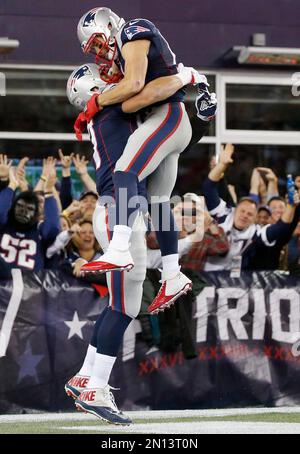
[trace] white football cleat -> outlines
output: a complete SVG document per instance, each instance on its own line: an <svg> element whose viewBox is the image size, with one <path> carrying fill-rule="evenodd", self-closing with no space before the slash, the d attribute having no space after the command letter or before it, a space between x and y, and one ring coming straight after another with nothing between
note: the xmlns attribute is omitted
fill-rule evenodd
<svg viewBox="0 0 300 454"><path fill-rule="evenodd" d="M180 271L175 277L162 281L162 285L157 295L151 304L148 308L148 313L155 314L164 310L172 305L181 295L185 294L192 289L192 281Z"/></svg>
<svg viewBox="0 0 300 454"><path fill-rule="evenodd" d="M68 396L77 399L79 396L84 390L86 388L90 378L89 376L85 376L77 374L71 378L65 385L65 391Z"/></svg>
<svg viewBox="0 0 300 454"><path fill-rule="evenodd" d="M128 425L132 423L131 419L118 410L112 392L110 391L111 387L107 385L103 388L89 389L89 388L82 392L78 398L75 403L77 410L92 414L101 419L109 423L120 425Z"/></svg>
<svg viewBox="0 0 300 454"><path fill-rule="evenodd" d="M100 258L100 259L86 264L81 267L81 271L85 274L86 273L103 273L113 271L129 271L133 268L134 264L133 259L129 250L119 250L109 246L107 250Z"/></svg>

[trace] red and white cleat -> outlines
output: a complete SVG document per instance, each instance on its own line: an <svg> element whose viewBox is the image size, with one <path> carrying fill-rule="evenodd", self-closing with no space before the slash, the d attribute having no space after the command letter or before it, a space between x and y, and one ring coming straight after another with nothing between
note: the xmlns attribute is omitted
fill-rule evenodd
<svg viewBox="0 0 300 454"><path fill-rule="evenodd" d="M155 314L168 308L182 295L185 294L192 289L192 281L181 272L179 272L176 276L171 279L167 279L162 281L162 285L157 295L151 304L148 308L148 313Z"/></svg>
<svg viewBox="0 0 300 454"><path fill-rule="evenodd" d="M118 408L115 402L114 397L110 390L111 388L108 384L103 388L91 389L87 389L83 392L80 395L75 401L75 405L78 411L82 411L86 413L92 414L97 417L109 423L119 425L129 425L133 422L129 417L122 413Z"/></svg>
<svg viewBox="0 0 300 454"><path fill-rule="evenodd" d="M86 264L81 267L81 270L84 274L89 273L103 273L113 271L130 271L134 266L133 260L129 250L119 250L109 247L106 252L106 253L101 256L99 260L93 261Z"/></svg>
<svg viewBox="0 0 300 454"><path fill-rule="evenodd" d="M77 399L81 393L85 390L88 384L90 377L77 374L71 378L65 385L65 391L68 396Z"/></svg>

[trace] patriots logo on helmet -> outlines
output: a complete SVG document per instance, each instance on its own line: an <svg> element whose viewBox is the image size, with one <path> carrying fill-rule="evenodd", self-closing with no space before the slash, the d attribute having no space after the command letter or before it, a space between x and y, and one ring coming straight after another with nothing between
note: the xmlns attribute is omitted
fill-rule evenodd
<svg viewBox="0 0 300 454"><path fill-rule="evenodd" d="M78 80L82 77L86 75L92 75L92 73L88 65L85 65L78 69L74 75L71 82L71 86L72 88L77 80Z"/></svg>
<svg viewBox="0 0 300 454"><path fill-rule="evenodd" d="M135 34L146 32L151 30L149 29L141 26L135 25L133 26L127 27L124 31L129 40L131 40L133 36L137 35Z"/></svg>
<svg viewBox="0 0 300 454"><path fill-rule="evenodd" d="M92 24L95 25L95 17L97 9L89 11L87 15L85 16L83 24L83 27L86 27L92 25Z"/></svg>
<svg viewBox="0 0 300 454"><path fill-rule="evenodd" d="M79 79L85 75L88 74L88 75L92 75L92 73L88 65L85 65L78 69L78 71L74 74L73 78L75 79Z"/></svg>

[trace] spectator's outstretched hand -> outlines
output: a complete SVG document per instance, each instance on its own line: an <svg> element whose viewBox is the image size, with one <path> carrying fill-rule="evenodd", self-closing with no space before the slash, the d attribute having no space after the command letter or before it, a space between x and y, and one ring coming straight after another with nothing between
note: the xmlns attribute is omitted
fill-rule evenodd
<svg viewBox="0 0 300 454"><path fill-rule="evenodd" d="M67 169L69 170L72 163L72 159L74 155L72 152L71 155L64 155L62 149L59 149L58 152L61 163L63 169Z"/></svg>
<svg viewBox="0 0 300 454"><path fill-rule="evenodd" d="M261 181L263 181L261 176L257 169L258 168L254 168L251 175L250 186L250 193L253 194L259 195L260 193L259 188L260 190Z"/></svg>
<svg viewBox="0 0 300 454"><path fill-rule="evenodd" d="M29 157L25 157L21 159L18 164L17 169L25 169L25 167L28 161L29 161Z"/></svg>
<svg viewBox="0 0 300 454"><path fill-rule="evenodd" d="M278 179L276 175L273 171L272 169L264 167L257 167L257 171L262 174L264 174L264 175L269 182L274 181L276 181L276 183Z"/></svg>
<svg viewBox="0 0 300 454"><path fill-rule="evenodd" d="M214 168L217 164L217 159L215 155L211 156L211 157L209 161L209 168L210 170Z"/></svg>
<svg viewBox="0 0 300 454"><path fill-rule="evenodd" d="M273 171L272 169L265 167L258 167L257 169L261 176L261 180L264 182L266 181L267 186L266 190L267 192L268 198L270 198L274 196L279 196L278 181L278 179L276 175Z"/></svg>
<svg viewBox="0 0 300 454"><path fill-rule="evenodd" d="M211 181L218 182L224 177L224 174L228 166L233 163L232 154L233 156L234 150L234 146L231 144L226 144L225 147L222 145L217 165L211 168L208 177Z"/></svg>
<svg viewBox="0 0 300 454"><path fill-rule="evenodd" d="M65 210L64 212L71 221L71 222L75 222L77 220L81 218L81 212L80 207L81 205L79 201L78 200L74 200Z"/></svg>
<svg viewBox="0 0 300 454"><path fill-rule="evenodd" d="M259 193L261 197L262 198L266 196L267 192L267 187L265 182L261 175L260 175L259 192Z"/></svg>
<svg viewBox="0 0 300 454"><path fill-rule="evenodd" d="M16 169L16 175L19 181L21 191L27 191L29 187L28 182L26 178L26 172L25 167L30 158L27 157L25 157L20 160L18 165Z"/></svg>
<svg viewBox="0 0 300 454"><path fill-rule="evenodd" d="M16 170L14 167L10 167L9 170L9 183L8 187L15 191L20 185L19 179L18 178L16 174Z"/></svg>
<svg viewBox="0 0 300 454"><path fill-rule="evenodd" d="M72 158L75 166L76 172L80 175L88 174L87 173L87 165L89 161L87 160L86 160L85 156L81 156L78 154L77 154Z"/></svg>
<svg viewBox="0 0 300 454"><path fill-rule="evenodd" d="M84 185L86 190L89 191L97 192L97 190L95 182L89 174L88 172L87 165L89 161L87 160L85 156L80 156L79 154L75 154L77 155L73 157L73 163L74 163L77 174L80 176L81 180Z"/></svg>
<svg viewBox="0 0 300 454"><path fill-rule="evenodd" d="M53 192L55 188L56 179L56 173L55 166L49 173L46 179L44 186L44 192L47 193Z"/></svg>
<svg viewBox="0 0 300 454"><path fill-rule="evenodd" d="M43 160L43 168L42 175L47 178L48 177L50 173L54 171L56 175L56 168L55 170L56 163L56 159L51 156L47 157L49 158Z"/></svg>
<svg viewBox="0 0 300 454"><path fill-rule="evenodd" d="M233 156L234 150L234 146L231 144L226 144L224 148L224 146L221 147L221 151L219 159L219 162L224 165L228 165L232 163L233 163L232 154Z"/></svg>
<svg viewBox="0 0 300 454"><path fill-rule="evenodd" d="M0 154L0 180L8 180L9 178L9 172L12 165L12 160L8 160L7 155Z"/></svg>
<svg viewBox="0 0 300 454"><path fill-rule="evenodd" d="M257 169L259 168L254 168L251 175L250 190L250 194L254 194L261 197L260 203L261 202L263 202L267 189L264 180L261 175L261 172Z"/></svg>

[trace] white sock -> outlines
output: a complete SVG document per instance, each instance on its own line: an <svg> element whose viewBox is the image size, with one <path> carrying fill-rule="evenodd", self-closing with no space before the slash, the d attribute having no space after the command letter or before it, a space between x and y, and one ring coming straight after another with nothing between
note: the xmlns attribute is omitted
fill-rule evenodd
<svg viewBox="0 0 300 454"><path fill-rule="evenodd" d="M88 384L88 388L104 388L108 383L112 369L114 365L116 358L98 353L96 353L91 377Z"/></svg>
<svg viewBox="0 0 300 454"><path fill-rule="evenodd" d="M78 371L78 375L82 375L90 377L92 374L93 367L97 350L96 348L91 345L89 345L84 359L83 363L79 372Z"/></svg>
<svg viewBox="0 0 300 454"><path fill-rule="evenodd" d="M179 258L179 254L171 254L166 256L162 256L163 271L162 272L162 280L171 279L177 275L180 271Z"/></svg>
<svg viewBox="0 0 300 454"><path fill-rule="evenodd" d="M96 353L97 349L91 345L89 345L83 364L79 372L77 373L80 375L87 376L91 376L95 358Z"/></svg>
<svg viewBox="0 0 300 454"><path fill-rule="evenodd" d="M132 231L133 230L129 227L124 225L115 225L114 228L113 233L113 237L110 243L110 246L115 247L113 248L121 250L125 250L129 249L129 244Z"/></svg>

